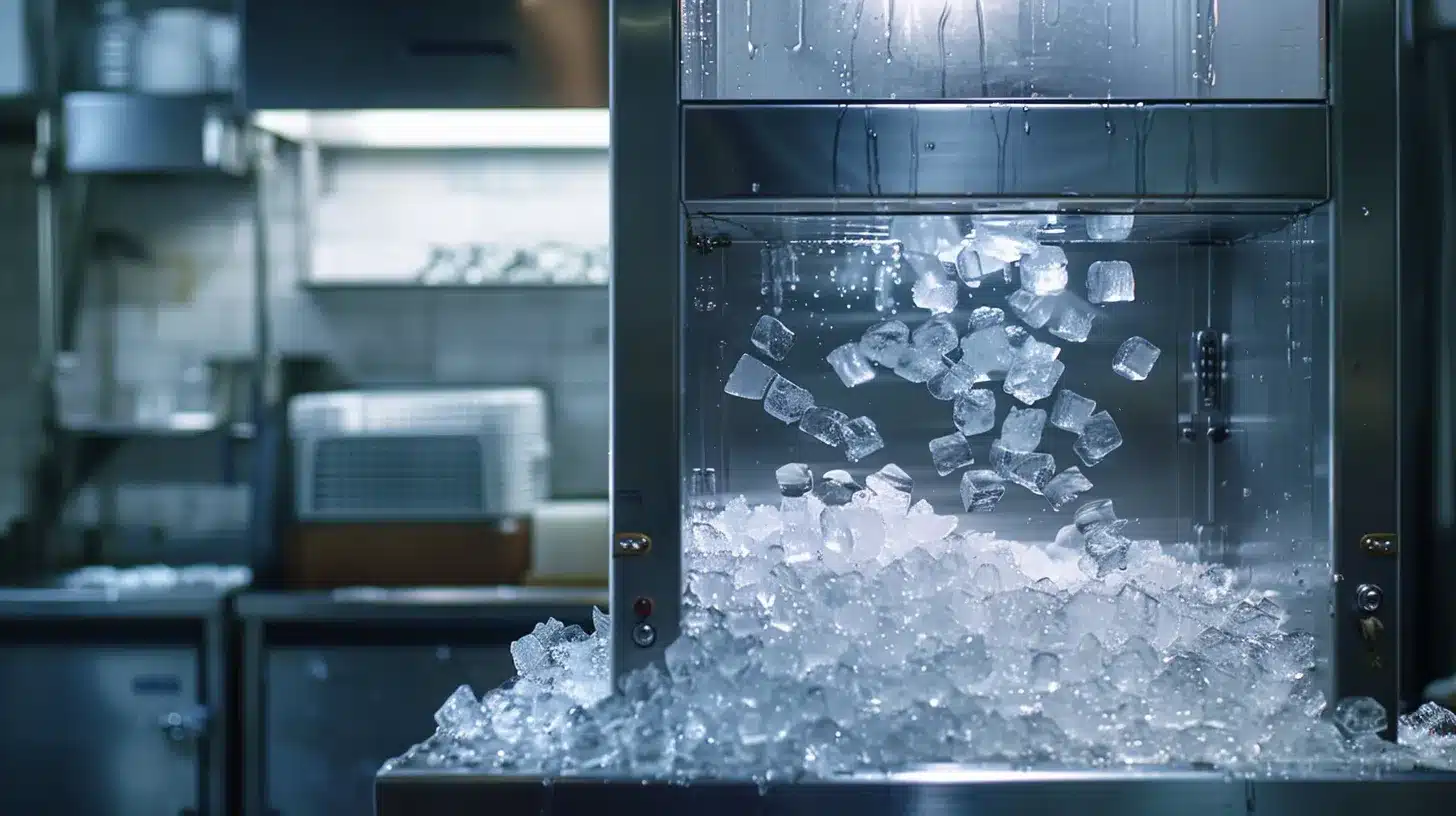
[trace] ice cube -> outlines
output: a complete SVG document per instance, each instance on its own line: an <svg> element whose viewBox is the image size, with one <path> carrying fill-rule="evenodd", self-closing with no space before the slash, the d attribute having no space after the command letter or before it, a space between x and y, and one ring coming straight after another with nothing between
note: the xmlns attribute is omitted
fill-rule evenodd
<svg viewBox="0 0 1456 816"><path fill-rule="evenodd" d="M831 470L824 473L818 483L813 489L813 495L827 506L840 506L849 504L853 499L854 495L863 489L861 485L855 482L848 472L841 470Z"/></svg>
<svg viewBox="0 0 1456 816"><path fill-rule="evenodd" d="M973 436L990 430L995 424L995 400L994 393L985 389L974 389L955 399L953 410L953 419L957 428L966 436Z"/></svg>
<svg viewBox="0 0 1456 816"><path fill-rule="evenodd" d="M993 216L981 216L973 219L974 229L972 244L983 256L1007 263L1017 262L1023 256L1036 251L1038 245L1035 239L1036 230L1040 222L1036 219Z"/></svg>
<svg viewBox="0 0 1456 816"><path fill-rule="evenodd" d="M906 537L912 541L921 544L938 541L953 533L958 523L956 516L943 516L935 514L931 505L926 500L921 500L909 509L903 527Z"/></svg>
<svg viewBox="0 0 1456 816"><path fill-rule="evenodd" d="M760 317L751 334L751 343L765 354L776 360L783 360L793 344L795 334L774 316L765 315Z"/></svg>
<svg viewBox="0 0 1456 816"><path fill-rule="evenodd" d="M1109 413L1104 410L1091 415L1086 422L1082 432L1072 448L1088 467L1094 466L1123 444L1123 439L1118 427Z"/></svg>
<svg viewBox="0 0 1456 816"><path fill-rule="evenodd" d="M593 632L594 636L599 637L610 638L611 632L610 615L593 606L592 612Z"/></svg>
<svg viewBox="0 0 1456 816"><path fill-rule="evenodd" d="M1127 567L1127 554L1132 542L1120 534L1109 525L1100 525L1091 528L1085 532L1085 545L1086 551L1095 567L1095 572L1098 577L1103 577L1112 572Z"/></svg>
<svg viewBox="0 0 1456 816"><path fill-rule="evenodd" d="M1088 215L1085 219L1085 226L1088 236L1094 241L1117 242L1126 240L1130 235L1135 223L1135 216L1131 214L1103 214L1099 215Z"/></svg>
<svg viewBox="0 0 1456 816"><path fill-rule="evenodd" d="M917 383L927 383L947 368L943 355L932 349L911 348L906 351L894 367L894 372L907 381Z"/></svg>
<svg viewBox="0 0 1456 816"><path fill-rule="evenodd" d="M906 324L896 319L878 323L866 330L859 342L861 353L871 361L888 368L894 368L909 346L910 330Z"/></svg>
<svg viewBox="0 0 1456 816"><path fill-rule="evenodd" d="M771 416L785 423L792 423L798 421L808 409L814 406L814 398L809 392L781 376L777 376L771 383L763 400L764 409Z"/></svg>
<svg viewBox="0 0 1456 816"><path fill-rule="evenodd" d="M1065 388L1058 391L1050 415L1050 423L1055 427L1077 434L1081 434L1088 420L1096 409L1096 401Z"/></svg>
<svg viewBox="0 0 1456 816"><path fill-rule="evenodd" d="M970 465L974 461L968 441L961 433L955 433L931 439L929 445L932 461L939 475L945 476L959 469Z"/></svg>
<svg viewBox="0 0 1456 816"><path fill-rule="evenodd" d="M435 714L435 720L439 728L465 736L470 735L484 723L484 711L470 685L461 685L451 694Z"/></svg>
<svg viewBox="0 0 1456 816"><path fill-rule="evenodd" d="M1007 480L1019 485L1036 494L1042 494L1055 473L1055 460L1049 453L1013 453L1014 460L1010 463L1004 476Z"/></svg>
<svg viewBox="0 0 1456 816"><path fill-rule="evenodd" d="M1025 453L1033 452L1040 444L1048 413L1041 409L1026 409L1012 407L1002 424L1000 442L1008 450Z"/></svg>
<svg viewBox="0 0 1456 816"><path fill-rule="evenodd" d="M763 399L772 381L778 375L773 369L750 355L744 354L740 358L731 373L724 388L725 393L738 397L756 400Z"/></svg>
<svg viewBox="0 0 1456 816"><path fill-rule="evenodd" d="M879 470L867 476L864 485L881 496L903 496L905 500L905 507L909 508L909 498L913 489L913 479L898 465L892 463L884 466Z"/></svg>
<svg viewBox="0 0 1456 816"><path fill-rule="evenodd" d="M934 255L949 247L958 246L963 240L963 233L959 226L955 217L939 215L910 215L891 218L889 236L891 240L900 242L904 251Z"/></svg>
<svg viewBox="0 0 1456 816"><path fill-rule="evenodd" d="M1099 499L1084 504L1075 512L1074 523L1079 531L1084 533L1096 526L1102 525L1117 521L1112 499Z"/></svg>
<svg viewBox="0 0 1456 816"><path fill-rule="evenodd" d="M849 420L848 415L833 409L821 406L815 406L808 409L799 420L799 429L827 445L837 447L844 443L844 426Z"/></svg>
<svg viewBox="0 0 1456 816"><path fill-rule="evenodd" d="M965 512L988 512L995 508L1005 493L1005 483L993 470L971 470L962 475L960 486L960 492Z"/></svg>
<svg viewBox="0 0 1456 816"><path fill-rule="evenodd" d="M1056 359L1049 361L1023 361L1016 364L1008 371L1003 387L1004 391L1024 403L1030 405L1051 395L1065 369L1065 365Z"/></svg>
<svg viewBox="0 0 1456 816"><path fill-rule="evenodd" d="M845 448L846 457L850 462L855 462L883 448L884 442L874 422L868 417L862 416L852 420L844 426Z"/></svg>
<svg viewBox="0 0 1456 816"><path fill-rule="evenodd" d="M974 384L980 380L980 374L963 361L944 369L935 375L927 382L927 386L932 396L937 399L949 401L970 391Z"/></svg>
<svg viewBox="0 0 1456 816"><path fill-rule="evenodd" d="M1332 722L1348 737L1358 737L1379 734L1388 727L1388 714L1382 704L1370 697L1359 696L1343 698L1335 704L1332 714Z"/></svg>
<svg viewBox="0 0 1456 816"><path fill-rule="evenodd" d="M1043 489L1043 493L1051 504L1054 510L1060 510L1079 496L1091 489L1093 485L1082 473L1079 467L1073 466L1063 471L1048 482Z"/></svg>
<svg viewBox="0 0 1456 816"><path fill-rule="evenodd" d="M959 340L958 332L948 316L936 315L920 325L912 332L911 341L914 348L934 351L944 355L957 347Z"/></svg>
<svg viewBox="0 0 1456 816"><path fill-rule="evenodd" d="M1050 320L1055 310L1056 302L1054 298L1038 296L1024 289L1019 289L1007 297L1007 306L1028 326L1035 329L1039 329L1045 326Z"/></svg>
<svg viewBox="0 0 1456 816"><path fill-rule="evenodd" d="M1058 298L1059 308L1049 330L1054 335L1071 342L1084 343L1090 335L1091 329L1097 315L1095 310L1085 302L1070 293L1065 293Z"/></svg>
<svg viewBox="0 0 1456 816"><path fill-rule="evenodd" d="M512 643L510 647L510 652L518 675L526 676L545 666L549 661L549 653L547 648L534 633L526 635Z"/></svg>
<svg viewBox="0 0 1456 816"><path fill-rule="evenodd" d="M1038 296L1048 296L1064 291L1068 282L1067 257L1063 249L1056 246L1040 246L1037 250L1022 259L1019 265L1022 290Z"/></svg>
<svg viewBox="0 0 1456 816"><path fill-rule="evenodd" d="M874 378L875 373L868 359L862 351L860 343L850 342L837 347L827 355L826 359L845 386L853 388Z"/></svg>
<svg viewBox="0 0 1456 816"><path fill-rule="evenodd" d="M977 288L989 278L995 278L1001 276L1006 268L1008 262L989 256L975 248L974 244L968 244L959 251L955 259L955 265L958 277L970 288Z"/></svg>
<svg viewBox="0 0 1456 816"><path fill-rule="evenodd" d="M1400 744L1432 749L1451 748L1456 747L1456 714L1434 702L1427 702L1411 713L1400 717L1398 722L1399 740Z"/></svg>
<svg viewBox="0 0 1456 816"><path fill-rule="evenodd" d="M959 285L955 280L947 278L941 271L920 275L912 287L912 300L916 306L930 311L935 314L944 314L953 311L956 307L959 295Z"/></svg>
<svg viewBox="0 0 1456 816"><path fill-rule="evenodd" d="M1054 345L1048 344L1028 335L1017 349L1018 354L1017 359L1024 362L1034 363L1045 362L1058 359L1062 349Z"/></svg>
<svg viewBox="0 0 1456 816"><path fill-rule="evenodd" d="M1161 353L1160 349L1142 337L1134 336L1125 341L1116 352L1112 369L1119 375L1131 381L1141 381L1146 379Z"/></svg>
<svg viewBox="0 0 1456 816"><path fill-rule="evenodd" d="M1006 372L1016 360L1016 354L1004 330L996 325L968 334L961 342L962 356L961 360L980 374L989 375Z"/></svg>
<svg viewBox="0 0 1456 816"><path fill-rule="evenodd" d="M1006 319L1004 310L996 307L981 306L971 312L968 324L969 331L974 332L991 327L1004 325Z"/></svg>
<svg viewBox="0 0 1456 816"><path fill-rule="evenodd" d="M1135 278L1133 269L1130 263L1123 261L1099 261L1091 264L1087 272L1087 282L1088 300L1094 304L1100 304L1120 302L1130 302L1135 300Z"/></svg>
<svg viewBox="0 0 1456 816"><path fill-rule="evenodd" d="M1009 342L1019 355L1021 347L1030 336L1030 333L1023 326L1015 324L1008 324L1003 327Z"/></svg>

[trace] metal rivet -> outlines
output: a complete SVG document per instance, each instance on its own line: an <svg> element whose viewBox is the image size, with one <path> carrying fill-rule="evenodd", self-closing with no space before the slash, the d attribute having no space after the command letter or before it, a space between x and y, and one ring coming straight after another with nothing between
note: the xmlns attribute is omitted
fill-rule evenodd
<svg viewBox="0 0 1456 816"><path fill-rule="evenodd" d="M632 640L637 646L645 648L651 646L655 642L657 635L655 628L651 625L646 623L641 623L632 629Z"/></svg>
<svg viewBox="0 0 1456 816"><path fill-rule="evenodd" d="M1362 584L1356 588L1355 596L1357 608L1362 612L1373 613L1380 609L1383 603L1383 591L1377 585L1369 584Z"/></svg>

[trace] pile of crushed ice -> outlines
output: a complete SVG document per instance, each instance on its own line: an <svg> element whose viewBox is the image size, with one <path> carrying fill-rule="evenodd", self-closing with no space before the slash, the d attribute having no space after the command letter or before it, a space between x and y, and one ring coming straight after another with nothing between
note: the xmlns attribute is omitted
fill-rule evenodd
<svg viewBox="0 0 1456 816"><path fill-rule="evenodd" d="M859 476L840 469L816 475L803 463L778 469L779 504L697 508L685 534L686 588L682 637L666 649L666 667L629 674L619 694L609 694L609 625L599 612L594 634L550 620L512 646L519 678L480 699L463 686L439 709L435 734L395 764L534 774L623 774L643 778L722 777L769 779L899 768L929 762L1038 761L1090 766L1205 763L1230 769L1456 766L1456 715L1431 703L1400 720L1401 746L1383 742L1388 713L1372 698L1327 701L1314 636L1286 629L1286 615L1273 598L1253 592L1230 569L1175 559L1157 542L1132 540L1109 499L1071 504L1094 486L1077 465L1058 472L1050 454L1037 452L1046 424L1078 436L1073 451L1092 469L1123 442L1112 415L1087 397L1056 387L1064 370L1057 347L1030 334L1041 329L1066 342L1086 342L1099 305L1134 300L1133 268L1123 261L1100 261L1087 270L1087 302L1069 292L1066 254L1037 240L1038 220L982 218L965 238L948 218L910 220L895 245L918 271L913 300L931 315L913 330L900 320L884 320L825 360L848 388L888 370L952 404L945 434L929 441L929 457L941 477L960 471L962 507L969 515L992 511L1010 485L1043 496L1070 521L1050 543L1029 544L958 529L961 520L915 499L911 476L893 463ZM724 388L858 462L885 446L872 419L836 412L752 354L744 354ZM1004 303L1022 325L1008 323L1005 308L976 307L963 335L949 317L966 290L1014 275L1020 284ZM978 384L997 381L1017 405L1003 419L987 468L973 469L967 438L994 428L996 394ZM1135 336L1124 341L1111 362L1119 376L1145 380L1160 352ZM793 332L766 314L753 329L750 342L761 356L781 362L793 348ZM1131 215L1088 218L1093 240L1124 240L1133 226ZM1054 395L1050 412L1031 406Z"/></svg>

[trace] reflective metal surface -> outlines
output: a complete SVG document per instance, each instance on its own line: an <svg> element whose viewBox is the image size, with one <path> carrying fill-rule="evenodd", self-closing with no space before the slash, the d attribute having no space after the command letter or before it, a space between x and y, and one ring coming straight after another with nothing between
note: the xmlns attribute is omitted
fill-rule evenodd
<svg viewBox="0 0 1456 816"><path fill-rule="evenodd" d="M1252 200L1284 204L1293 212L1328 198L1327 111L1324 105L1172 105L934 104L688 106L683 111L684 196L691 210L717 213L761 209L782 200L820 200L820 212L841 212L860 207L872 212L897 198L952 198L968 209L976 200L1018 198L1097 199L1107 201L1164 201L1192 209L1235 207Z"/></svg>
<svg viewBox="0 0 1456 816"><path fill-rule="evenodd" d="M64 157L66 169L74 173L177 173L220 172L239 175L246 171L246 149L244 134L231 113L231 104L205 98L152 96L77 91L64 97Z"/></svg>

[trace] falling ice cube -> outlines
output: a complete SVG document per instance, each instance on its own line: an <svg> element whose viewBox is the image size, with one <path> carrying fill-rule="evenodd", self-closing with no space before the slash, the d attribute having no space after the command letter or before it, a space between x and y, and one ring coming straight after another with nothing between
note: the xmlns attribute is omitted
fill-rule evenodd
<svg viewBox="0 0 1456 816"><path fill-rule="evenodd" d="M1058 359L1062 348L1038 340L1028 335L1018 347L1017 359L1022 362L1033 363L1042 363Z"/></svg>
<svg viewBox="0 0 1456 816"><path fill-rule="evenodd" d="M837 447L844 443L844 426L850 420L846 414L830 408L819 406L815 406L808 409L799 420L799 429L827 445Z"/></svg>
<svg viewBox="0 0 1456 816"><path fill-rule="evenodd" d="M928 390L934 398L948 401L967 393L980 378L977 372L963 361L955 364L941 371L930 379L927 383Z"/></svg>
<svg viewBox="0 0 1456 816"><path fill-rule="evenodd" d="M1092 327L1097 315L1095 310L1085 302L1070 293L1065 293L1058 299L1059 307L1049 329L1051 334L1071 342L1081 343L1086 341L1090 335Z"/></svg>
<svg viewBox="0 0 1456 816"><path fill-rule="evenodd" d="M867 417L861 416L850 421L844 427L845 448L846 458L852 462L856 462L884 447L884 442L874 422Z"/></svg>
<svg viewBox="0 0 1456 816"><path fill-rule="evenodd" d="M959 342L959 335L950 318L944 315L936 315L915 328L911 335L912 346L917 349L930 350L944 355L956 348Z"/></svg>
<svg viewBox="0 0 1456 816"><path fill-rule="evenodd" d="M811 491L814 485L812 472L808 465L801 463L788 463L776 469L775 476L781 495L787 497L803 496Z"/></svg>
<svg viewBox="0 0 1456 816"><path fill-rule="evenodd" d="M1021 288L1034 295L1045 296L1056 294L1065 290L1068 282L1067 258L1065 252L1058 246L1040 246L1036 251L1021 260L1020 265Z"/></svg>
<svg viewBox="0 0 1456 816"><path fill-rule="evenodd" d="M1091 303L1098 304L1121 302L1130 302L1135 300L1135 281L1133 268L1130 263L1123 261L1099 261L1091 264L1087 272L1087 283L1088 299Z"/></svg>
<svg viewBox="0 0 1456 816"><path fill-rule="evenodd" d="M956 217L940 215L908 215L891 218L889 236L891 240L900 242L904 251L934 255L948 247L959 245L963 239L963 232L959 227Z"/></svg>
<svg viewBox="0 0 1456 816"><path fill-rule="evenodd" d="M1118 427L1109 413L1104 410L1091 415L1086 422L1082 432L1073 446L1073 450L1088 467L1094 466L1100 462L1108 455L1122 445L1123 439Z"/></svg>
<svg viewBox="0 0 1456 816"><path fill-rule="evenodd" d="M744 354L740 358L731 373L724 388L725 394L748 399L758 400L763 398L777 374L773 369L750 355Z"/></svg>
<svg viewBox="0 0 1456 816"><path fill-rule="evenodd" d="M967 439L959 433L955 433L933 439L928 443L932 461L939 475L944 476L973 463L973 457Z"/></svg>
<svg viewBox="0 0 1456 816"><path fill-rule="evenodd" d="M976 249L973 244L968 244L959 251L954 262L958 276L969 288L977 288L984 282L995 282L1001 278L1008 263L989 256Z"/></svg>
<svg viewBox="0 0 1456 816"><path fill-rule="evenodd" d="M765 315L760 317L751 334L751 343L765 354L776 360L783 360L793 345L794 333L775 317Z"/></svg>
<svg viewBox="0 0 1456 816"><path fill-rule="evenodd" d="M1130 214L1088 215L1085 220L1085 227L1089 238L1095 241L1114 242L1126 240L1130 235L1135 223L1135 216Z"/></svg>
<svg viewBox="0 0 1456 816"><path fill-rule="evenodd" d="M912 300L917 307L928 310L935 314L944 314L953 311L957 305L959 293L959 285L955 280L947 278L941 270L934 272L920 275L912 287Z"/></svg>
<svg viewBox="0 0 1456 816"><path fill-rule="evenodd" d="M1118 532L1110 525L1098 525L1085 532L1085 551L1095 566L1095 572L1098 577L1104 577L1111 572L1125 568L1127 564L1127 555L1132 542Z"/></svg>
<svg viewBox="0 0 1456 816"><path fill-rule="evenodd" d="M764 409L768 414L785 423L792 423L798 421L808 409L814 406L814 399L811 393L779 375L771 383L763 399Z"/></svg>
<svg viewBox="0 0 1456 816"><path fill-rule="evenodd" d="M1002 445L1012 451L1028 453L1035 451L1040 444L1048 413L1040 409L1024 409L1012 407L1002 424L1000 440Z"/></svg>
<svg viewBox="0 0 1456 816"><path fill-rule="evenodd" d="M1033 294L1022 288L1007 297L1007 306L1028 326L1035 329L1043 328L1050 320L1056 307L1056 299L1049 297L1044 297Z"/></svg>
<svg viewBox="0 0 1456 816"><path fill-rule="evenodd" d="M875 324L865 331L859 343L861 352L871 361L888 368L893 368L898 362L909 346L910 330L906 324L896 319Z"/></svg>
<svg viewBox="0 0 1456 816"><path fill-rule="evenodd" d="M1096 409L1096 402L1073 391L1064 388L1058 392L1050 414L1050 423L1055 427L1080 435L1087 421Z"/></svg>
<svg viewBox="0 0 1456 816"><path fill-rule="evenodd" d="M963 435L972 436L991 430L995 423L995 398L993 392L985 389L974 389L955 399L953 410L953 422Z"/></svg>
<svg viewBox="0 0 1456 816"><path fill-rule="evenodd" d="M845 386L853 388L874 378L875 373L868 359L862 351L859 343L850 342L837 347L827 355L826 359Z"/></svg>
<svg viewBox="0 0 1456 816"><path fill-rule="evenodd" d="M1016 452L1014 461L1010 463L1004 478L1019 485L1036 494L1042 494L1055 473L1055 460L1050 454L1042 453L1021 454Z"/></svg>
<svg viewBox="0 0 1456 816"><path fill-rule="evenodd" d="M1145 380L1153 368L1161 353L1160 349L1141 337L1134 336L1125 341L1116 352L1112 369L1119 375L1131 381L1140 381Z"/></svg>
<svg viewBox="0 0 1456 816"><path fill-rule="evenodd" d="M971 312L968 324L969 331L973 333L991 327L1003 325L1006 321L1004 310L999 308L982 306L975 309Z"/></svg>
<svg viewBox="0 0 1456 816"><path fill-rule="evenodd" d="M1085 533L1094 527L1104 525L1118 520L1115 511L1112 499L1099 499L1087 503L1078 508L1074 516L1074 524L1080 532Z"/></svg>
<svg viewBox="0 0 1456 816"><path fill-rule="evenodd" d="M981 374L990 375L1006 372L1018 357L1002 327L993 326L969 334L961 340L962 362Z"/></svg>
<svg viewBox="0 0 1456 816"><path fill-rule="evenodd" d="M995 508L1003 496L1006 490L1004 482L993 470L971 470L962 475L960 486L960 492L964 509L968 512L988 512Z"/></svg>
<svg viewBox="0 0 1456 816"><path fill-rule="evenodd" d="M943 355L933 349L910 348L901 357L899 361L894 367L894 372L905 380L916 383L926 383L947 368Z"/></svg>
<svg viewBox="0 0 1456 816"><path fill-rule="evenodd" d="M1332 715L1332 722L1348 737L1358 737L1379 734L1388 727L1388 714L1382 704L1371 697L1345 697L1338 701L1334 707Z"/></svg>
<svg viewBox="0 0 1456 816"><path fill-rule="evenodd" d="M1007 373L1003 388L1006 392L1027 405L1032 404L1051 395L1065 369L1065 365L1058 360L1029 362L1025 361L1019 362Z"/></svg>
<svg viewBox="0 0 1456 816"><path fill-rule="evenodd" d="M1022 256L1036 252L1038 245L1034 235L1040 223L1037 219L989 216L981 216L973 219L974 229L972 244L982 255L1007 263L1017 262Z"/></svg>
<svg viewBox="0 0 1456 816"><path fill-rule="evenodd" d="M1079 467L1073 466L1056 475L1043 487L1043 493L1055 510L1060 510L1079 496L1091 489L1093 485L1082 473Z"/></svg>

